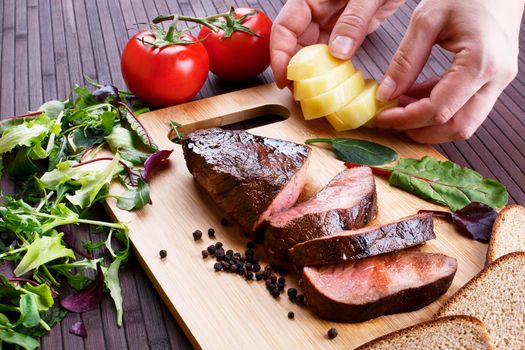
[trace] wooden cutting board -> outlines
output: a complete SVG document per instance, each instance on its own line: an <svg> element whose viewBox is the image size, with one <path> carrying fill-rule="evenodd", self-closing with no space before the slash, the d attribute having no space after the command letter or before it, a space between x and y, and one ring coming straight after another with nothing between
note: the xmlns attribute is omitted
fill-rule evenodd
<svg viewBox="0 0 525 350"><path fill-rule="evenodd" d="M243 252L247 241L234 226L222 227L219 221L225 216L196 185L185 164L180 145L171 142L168 121L174 120L184 125L183 131L226 125L267 114L276 114L286 117L284 121L251 129L250 133L303 143L305 139L315 137L351 137L372 140L395 148L401 156L419 158L427 154L439 159L445 158L431 147L413 143L402 135L385 131L364 129L337 134L324 118L306 122L288 90L279 90L273 83L151 112L140 116L142 122L161 149L174 149L169 167L156 174L151 181L152 205L131 213L119 210L113 201L108 202L108 209L114 218L129 223L131 240L142 265L169 308L195 347L209 349L269 349L352 348L381 335L431 318L442 302L482 268L487 245L464 238L450 224L436 220L436 239L419 248L424 251L444 253L458 259L458 271L448 294L429 306L415 312L386 316L360 324L339 324L322 320L304 308L290 302L285 294L275 301L265 289L264 281L246 281L238 275L213 272L214 259L201 257L201 251L216 241L223 242L225 248ZM389 185L385 179L376 176L379 211L377 222L382 223L413 214L423 208L429 209L438 207ZM313 194L344 168L343 163L335 158L330 150L322 146L314 146L303 197ZM326 333L330 327L336 327L339 333L335 340L327 340ZM287 287L297 287L298 277L287 275ZM197 228L204 232L203 239L196 242L191 235ZM205 232L212 226L217 231L216 239L210 239ZM167 250L167 258L161 260L158 253L162 249ZM295 320L289 320L286 316L289 311L295 312ZM115 184L111 190L117 194L121 191ZM258 248L258 255L263 256L262 249Z"/></svg>

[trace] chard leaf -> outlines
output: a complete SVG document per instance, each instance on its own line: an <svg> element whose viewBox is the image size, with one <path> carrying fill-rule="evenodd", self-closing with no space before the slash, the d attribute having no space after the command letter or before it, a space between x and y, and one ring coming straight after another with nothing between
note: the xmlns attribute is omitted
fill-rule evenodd
<svg viewBox="0 0 525 350"><path fill-rule="evenodd" d="M151 201L148 184L140 177L137 180L137 187L127 189L121 196L117 197L117 207L123 210L130 211L136 209L140 209L147 205L151 203Z"/></svg>
<svg viewBox="0 0 525 350"><path fill-rule="evenodd" d="M317 143L327 143L331 144L332 150L338 158L344 161L364 165L383 165L395 161L398 157L397 152L390 148L380 144L365 140L346 138L320 138L318 139L309 139L305 141L306 144Z"/></svg>
<svg viewBox="0 0 525 350"><path fill-rule="evenodd" d="M14 271L15 276L20 276L46 263L58 258L69 257L75 259L73 251L65 247L61 243L61 238L64 234L59 234L52 237L35 235L35 239L29 246L24 256Z"/></svg>
<svg viewBox="0 0 525 350"><path fill-rule="evenodd" d="M37 307L36 296L33 294L23 294L20 299L20 311L23 318L23 322L22 323L24 326L29 328L34 327L38 324L40 320L40 316Z"/></svg>
<svg viewBox="0 0 525 350"><path fill-rule="evenodd" d="M80 207L81 208L85 208L92 205L99 192L105 185L110 183L119 164L119 158L117 154L113 159L103 170L96 172L91 176L82 178L77 181L81 184L81 188L76 191L74 195L66 195L66 197L71 203Z"/></svg>
<svg viewBox="0 0 525 350"><path fill-rule="evenodd" d="M392 171L388 181L393 185L402 188L423 198L449 207L452 211L456 211L466 206L472 202L480 202L495 208L506 204L508 200L508 194L506 188L498 181L488 178L484 178L474 170L462 167L450 161L439 161L429 156L425 156L420 160L416 159L402 158L396 166L384 169Z"/></svg>
<svg viewBox="0 0 525 350"><path fill-rule="evenodd" d="M46 116L42 115L35 119L24 122L24 123L7 128L3 133L0 139L0 154L8 152L18 146L25 146L29 147L36 143L41 143L50 132L56 132L54 126L55 122Z"/></svg>
<svg viewBox="0 0 525 350"><path fill-rule="evenodd" d="M52 119L56 119L60 113L64 110L65 107L63 102L56 100L51 100L46 102L38 108L38 111L43 111L46 115L47 116Z"/></svg>
<svg viewBox="0 0 525 350"><path fill-rule="evenodd" d="M10 330L0 330L0 338L3 342L11 344L20 346L27 350L33 350L39 347L39 342L35 339L29 336L25 335L21 333Z"/></svg>

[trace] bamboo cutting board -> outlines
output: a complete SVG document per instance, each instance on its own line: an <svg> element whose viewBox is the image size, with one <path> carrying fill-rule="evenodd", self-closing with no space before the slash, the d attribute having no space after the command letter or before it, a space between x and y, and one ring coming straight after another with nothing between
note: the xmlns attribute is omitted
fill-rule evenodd
<svg viewBox="0 0 525 350"><path fill-rule="evenodd" d="M108 209L114 218L129 223L130 236L140 262L171 311L195 347L209 349L318 349L353 348L374 338L431 318L442 302L482 268L487 245L464 238L450 224L435 220L436 239L419 248L424 251L444 253L458 259L458 272L446 296L419 311L382 317L367 322L355 324L339 324L321 320L306 309L290 302L285 294L274 300L267 291L263 281L246 281L237 274L217 273L213 271L214 258L202 259L200 251L217 241L223 242L225 249L244 252L247 239L241 236L236 227L219 225L224 215L197 186L186 167L180 146L170 141L169 121L174 120L183 125L182 132L188 132L197 129L226 125L266 114L276 114L286 117L284 121L251 129L250 133L303 143L305 139L315 137L352 137L372 140L389 146L397 150L401 157L419 158L427 154L440 159L445 158L431 147L415 144L401 135L378 130L359 130L337 134L324 119L306 122L288 90L279 90L273 83L151 112L141 116L141 121L161 149L174 149L169 167L155 174L151 182L152 205L131 213L119 210L113 201L108 201ZM420 209L438 207L389 185L385 179L376 176L379 212L376 222L382 223L413 214ZM314 145L303 198L316 192L345 167L326 147ZM331 326L337 328L339 335L335 340L327 340L326 333ZM297 287L297 278L288 274L286 288ZM194 241L191 233L198 228L204 232L202 240ZM216 231L216 239L210 239L205 232L212 226ZM167 258L161 260L158 253L162 249L167 250ZM295 312L295 320L289 320L286 316L289 311ZM261 246L256 252L265 262ZM110 189L119 194L118 184Z"/></svg>

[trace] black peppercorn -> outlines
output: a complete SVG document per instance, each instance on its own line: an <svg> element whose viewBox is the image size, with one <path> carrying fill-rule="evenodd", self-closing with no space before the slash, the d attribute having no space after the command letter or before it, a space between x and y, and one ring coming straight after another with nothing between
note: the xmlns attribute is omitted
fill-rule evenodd
<svg viewBox="0 0 525 350"><path fill-rule="evenodd" d="M263 273L263 277L266 281L267 280L269 279L271 275L271 271L269 270L265 270Z"/></svg>
<svg viewBox="0 0 525 350"><path fill-rule="evenodd" d="M248 280L252 280L254 276L253 272L249 271L246 271L245 274L245 278Z"/></svg>
<svg viewBox="0 0 525 350"><path fill-rule="evenodd" d="M280 293L280 291L276 288L275 288L270 292L272 296L272 297L276 298L279 297Z"/></svg>
<svg viewBox="0 0 525 350"><path fill-rule="evenodd" d="M259 271L260 272L256 272L255 275L256 280L258 281L262 280L263 276L263 273Z"/></svg>
<svg viewBox="0 0 525 350"><path fill-rule="evenodd" d="M294 319L294 312L290 311L289 313L288 311L288 319Z"/></svg>
<svg viewBox="0 0 525 350"><path fill-rule="evenodd" d="M277 283L277 277L274 275L273 274L270 278L270 279L273 283Z"/></svg>
<svg viewBox="0 0 525 350"><path fill-rule="evenodd" d="M298 293L297 289L293 288L289 288L287 291L287 293L288 297L292 300L296 299Z"/></svg>
<svg viewBox="0 0 525 350"><path fill-rule="evenodd" d="M334 328L330 328L327 333L327 335L329 339L333 339L337 337L338 333L336 329Z"/></svg>
<svg viewBox="0 0 525 350"><path fill-rule="evenodd" d="M202 251L201 253L203 258L207 258L209 255L209 254L207 250L202 250Z"/></svg>
<svg viewBox="0 0 525 350"><path fill-rule="evenodd" d="M223 247L223 243L219 241L220 242L216 242L215 245L215 246L217 249Z"/></svg>
<svg viewBox="0 0 525 350"><path fill-rule="evenodd" d="M230 267L230 264L226 262L222 262L221 264L224 271L228 271Z"/></svg>
<svg viewBox="0 0 525 350"><path fill-rule="evenodd" d="M226 251L226 255L230 256L231 257L232 257L234 253L233 250L229 249Z"/></svg>
<svg viewBox="0 0 525 350"><path fill-rule="evenodd" d="M209 237L211 238L215 237L215 230L213 228L209 228L207 232Z"/></svg>
<svg viewBox="0 0 525 350"><path fill-rule="evenodd" d="M231 264L230 267L230 271L232 272L236 272L238 268L237 269L237 265L233 264Z"/></svg>
<svg viewBox="0 0 525 350"><path fill-rule="evenodd" d="M285 278L283 277L279 277L278 279L278 283L285 284Z"/></svg>
<svg viewBox="0 0 525 350"><path fill-rule="evenodd" d="M216 249L215 245L210 245L207 249L208 253L212 255L214 255L215 254L217 249Z"/></svg>
<svg viewBox="0 0 525 350"><path fill-rule="evenodd" d="M277 286L280 291L284 290L284 287L285 285L281 283L278 283Z"/></svg>
<svg viewBox="0 0 525 350"><path fill-rule="evenodd" d="M253 266L253 270L254 272L258 272L262 269L261 268L260 264L255 263Z"/></svg>
<svg viewBox="0 0 525 350"><path fill-rule="evenodd" d="M245 266L246 270L251 271L253 270L253 265L250 263L246 263Z"/></svg>
<svg viewBox="0 0 525 350"><path fill-rule="evenodd" d="M223 258L225 257L225 253L224 248L220 247L219 246L216 250L216 256L219 258Z"/></svg>
<svg viewBox="0 0 525 350"><path fill-rule="evenodd" d="M246 247L250 249L254 249L255 247L255 243L253 241L249 241L248 243L247 241Z"/></svg>
<svg viewBox="0 0 525 350"><path fill-rule="evenodd" d="M222 267L221 263L218 262L214 264L214 268L216 272L221 271Z"/></svg>
<svg viewBox="0 0 525 350"><path fill-rule="evenodd" d="M229 220L226 218L222 218L220 222L222 226L228 226L229 224Z"/></svg>
<svg viewBox="0 0 525 350"><path fill-rule="evenodd" d="M196 241L201 239L202 237L202 231L198 230L196 230L191 234L193 235L193 239Z"/></svg>
<svg viewBox="0 0 525 350"><path fill-rule="evenodd" d="M297 295L296 299L299 304L304 304L305 302L305 296L302 294L298 294L300 295Z"/></svg>
<svg viewBox="0 0 525 350"><path fill-rule="evenodd" d="M163 259L167 257L167 251L165 250L160 250L159 253L161 259Z"/></svg>

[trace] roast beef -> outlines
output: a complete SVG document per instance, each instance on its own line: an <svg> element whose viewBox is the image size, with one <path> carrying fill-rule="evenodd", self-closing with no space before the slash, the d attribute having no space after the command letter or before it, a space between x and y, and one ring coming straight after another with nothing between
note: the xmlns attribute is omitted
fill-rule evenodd
<svg viewBox="0 0 525 350"><path fill-rule="evenodd" d="M291 207L296 201L305 183L307 166L309 161L310 150L308 146L282 140L257 136L241 130L234 131L213 128L196 131L185 136L182 141L182 145L187 167L197 181L207 192L216 204L234 219L245 232L251 233L272 214Z"/></svg>
<svg viewBox="0 0 525 350"><path fill-rule="evenodd" d="M307 304L314 313L325 319L340 322L361 322L385 315L411 311L419 309L433 302L448 290L457 269L457 260L442 254L427 253L412 251L402 251L334 265L325 265L313 267L307 267L303 269L302 281Z"/></svg>
<svg viewBox="0 0 525 350"><path fill-rule="evenodd" d="M333 264L396 251L401 249L420 244L428 240L434 239L432 214L417 214L383 225L372 226L351 231L343 231L330 236L310 240L296 245L288 251L291 261L295 264L299 271L303 266L312 265Z"/></svg>
<svg viewBox="0 0 525 350"><path fill-rule="evenodd" d="M271 216L265 232L265 247L268 254L273 260L286 261L287 250L298 243L325 236L345 230L360 228L375 218L377 213L376 192L374 179L370 167L359 167L344 170L334 178L319 192L312 198L289 209Z"/></svg>

